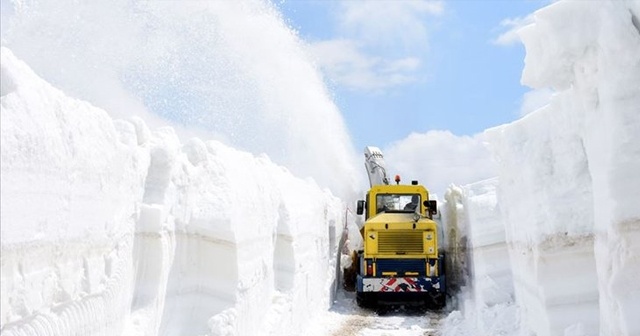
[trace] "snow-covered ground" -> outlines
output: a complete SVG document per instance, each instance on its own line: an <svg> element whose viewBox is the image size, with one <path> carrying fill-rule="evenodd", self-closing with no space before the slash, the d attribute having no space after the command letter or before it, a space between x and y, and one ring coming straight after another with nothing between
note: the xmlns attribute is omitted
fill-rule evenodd
<svg viewBox="0 0 640 336"><path fill-rule="evenodd" d="M449 254L454 261L450 279L462 292L448 304L447 316L428 314L377 315L354 307L351 294L336 290L338 247L344 225L354 223L345 201L359 182L338 173L352 172L349 144L340 122L324 156L313 155L328 137L309 139L312 145L306 149L305 131L322 119L317 104L328 108L332 122L339 118L323 92L303 104L261 84L239 93L239 101L256 92L261 104L246 107L280 112L265 131L246 141L236 128L220 138L244 148L267 151L292 141L283 152L272 152L279 161L295 167L293 174L264 155L254 155L212 140L184 137L184 133L134 117L113 119L123 112L104 110L94 105L110 105L94 97L87 81L73 87L68 77L56 77L63 92L39 77L3 43L1 54L0 334L4 335L430 335L640 335L640 173L640 1L614 1L559 1L535 13L535 23L520 30L527 52L522 82L534 88L555 91L548 105L515 122L485 131L499 168L499 177L448 190L441 213L447 228ZM275 31L271 14L258 2L235 7L234 2L216 2L217 24L233 26L239 10L250 39L266 25ZM272 72L238 45L229 49L240 64L225 64L213 69L227 82L237 80L227 72L244 71L242 79L272 84ZM24 33L37 31L34 18L26 15L5 42L37 61L36 46ZM315 74L305 86L290 77L279 84L308 89L319 88ZM85 50L64 40L63 44L91 61L96 44ZM289 111L307 107L314 118L303 122ZM138 13L161 17L172 11L162 6ZM342 163L319 175L318 181L297 176L309 176L334 162ZM122 38L129 43L114 49L123 52L141 40ZM20 7L32 15L63 15L55 11L32 12ZM285 50L294 42L275 34ZM47 62L40 59L37 67L47 76ZM196 60L163 60L178 66ZM267 58L279 70L282 58ZM270 140L269 133L280 128L284 133ZM79 68L88 71L98 63L87 62ZM224 100L219 107L239 108ZM216 46L234 41L207 41ZM308 70L301 58L297 69ZM168 92L164 86L150 96ZM138 28L154 27L144 20ZM112 78L99 72L97 79ZM293 131L291 125L305 125Z"/></svg>

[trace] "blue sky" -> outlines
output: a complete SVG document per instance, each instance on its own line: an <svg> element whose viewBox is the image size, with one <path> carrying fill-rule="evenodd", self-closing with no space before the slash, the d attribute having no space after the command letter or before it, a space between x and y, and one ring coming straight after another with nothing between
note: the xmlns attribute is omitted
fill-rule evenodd
<svg viewBox="0 0 640 336"><path fill-rule="evenodd" d="M524 60L524 48L513 36L514 29L532 21L529 15L551 0L494 1L360 0L266 0L273 3L224 1L187 2L145 2L132 4L126 0L84 3L71 0L37 3L14 13L11 9L20 3L2 0L2 42L42 76L69 95L86 100L122 118L141 114L152 129L168 124L175 126L182 138L216 139L236 148L257 154L264 153L299 176L312 176L337 190L346 188L335 175L362 176L352 170L361 165L362 148L368 144L382 148L390 172L422 181L439 193L451 183L462 185L496 176L496 168L480 131L520 118L523 100L529 111L538 103L548 102L549 91L530 91L519 84ZM307 57L311 57L321 71L333 100L329 100ZM303 48L282 23L281 19L298 32ZM346 120L352 143L345 136L340 118ZM274 16L272 4L282 12L282 18Z"/></svg>
<svg viewBox="0 0 640 336"><path fill-rule="evenodd" d="M346 121L355 145L358 151L366 145L386 146L413 133L424 133L431 130L448 130L457 135L474 135L488 128L512 121L520 117L523 97L529 89L520 85L520 77L524 64L524 47L512 36L512 30L528 22L527 16L548 4L549 0L495 1L314 1L287 0L276 3L287 22L308 45L323 73L330 90Z"/></svg>

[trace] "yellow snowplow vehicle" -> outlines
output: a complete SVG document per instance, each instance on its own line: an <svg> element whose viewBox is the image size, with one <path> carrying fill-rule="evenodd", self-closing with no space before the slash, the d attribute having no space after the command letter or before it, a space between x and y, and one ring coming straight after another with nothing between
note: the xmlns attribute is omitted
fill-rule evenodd
<svg viewBox="0 0 640 336"><path fill-rule="evenodd" d="M384 167L382 153L375 147L366 147L365 151L366 165L371 185L365 199L357 202L357 215L365 214L365 221L360 231L363 241L363 249L352 252L352 262L350 268L345 270L345 288L355 288L357 303L363 307L372 307L380 305L425 305L435 308L441 308L445 305L446 291L444 265L444 254L439 248L439 226L432 218L437 212L436 201L430 200L428 189L414 181L410 184L400 184L400 177L396 176L396 185L389 184Z"/></svg>

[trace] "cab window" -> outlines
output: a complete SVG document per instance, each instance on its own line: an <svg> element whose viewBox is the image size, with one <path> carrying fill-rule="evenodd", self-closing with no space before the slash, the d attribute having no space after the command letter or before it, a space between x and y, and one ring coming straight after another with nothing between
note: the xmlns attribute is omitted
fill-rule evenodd
<svg viewBox="0 0 640 336"><path fill-rule="evenodd" d="M421 202L421 198L419 194L377 194L376 197L376 213L379 213L383 211L388 212L414 212L418 208L419 210L419 205Z"/></svg>

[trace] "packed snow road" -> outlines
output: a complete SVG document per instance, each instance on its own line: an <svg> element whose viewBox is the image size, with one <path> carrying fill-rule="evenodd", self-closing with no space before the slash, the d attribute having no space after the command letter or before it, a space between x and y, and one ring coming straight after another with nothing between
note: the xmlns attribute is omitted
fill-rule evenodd
<svg viewBox="0 0 640 336"><path fill-rule="evenodd" d="M340 290L332 308L314 322L319 324L310 329L314 330L313 336L327 335L336 336L433 336L440 335L439 329L441 321L447 316L446 311L427 311L415 309L395 308L385 311L374 311L358 307L355 302L355 294Z"/></svg>

